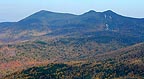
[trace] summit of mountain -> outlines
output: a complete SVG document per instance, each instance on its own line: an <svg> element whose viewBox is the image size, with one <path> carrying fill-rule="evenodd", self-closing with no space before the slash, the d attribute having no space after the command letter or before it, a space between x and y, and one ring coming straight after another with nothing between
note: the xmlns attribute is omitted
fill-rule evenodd
<svg viewBox="0 0 144 79"><path fill-rule="evenodd" d="M44 10L42 10L40 11L35 13L19 21L19 23L28 22L30 23L37 20L37 22L41 22L44 21L49 22L57 20L61 20L68 19L75 16L76 15L65 13L58 13Z"/></svg>

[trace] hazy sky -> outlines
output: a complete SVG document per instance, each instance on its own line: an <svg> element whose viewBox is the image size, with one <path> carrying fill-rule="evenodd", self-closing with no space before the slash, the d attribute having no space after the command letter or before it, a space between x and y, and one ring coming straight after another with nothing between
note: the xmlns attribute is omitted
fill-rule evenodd
<svg viewBox="0 0 144 79"><path fill-rule="evenodd" d="M0 0L0 22L11 21L17 21L24 18L25 17L31 15L31 14L41 10L46 10L50 11L59 12L68 13L81 14L85 12L90 10L94 10L98 12L100 11L100 12L108 10L113 10L113 11L122 15L133 17L144 18L144 0Z"/></svg>

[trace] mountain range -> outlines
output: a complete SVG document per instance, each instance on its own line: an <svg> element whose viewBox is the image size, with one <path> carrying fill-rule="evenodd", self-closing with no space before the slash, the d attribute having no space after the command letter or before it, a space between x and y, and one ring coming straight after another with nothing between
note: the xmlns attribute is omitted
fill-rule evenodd
<svg viewBox="0 0 144 79"><path fill-rule="evenodd" d="M144 63L144 49L143 51L144 45L144 18L133 18L120 15L110 10L102 12L98 12L91 10L87 12L80 15L76 15L67 13L59 13L42 10L31 15L17 22L6 22L0 23L0 78L5 79L47 79L51 77L53 79L66 79L64 78L73 79L83 79L81 78L90 79L116 79L114 78L123 79L143 79L144 77L143 69Z"/></svg>
<svg viewBox="0 0 144 79"><path fill-rule="evenodd" d="M65 13L57 13L43 10L38 12L37 12L17 22L8 22L0 23L0 41L4 43L8 43L15 42L19 41L32 40L43 37L71 36L83 35L87 35L91 36L93 34L102 41L103 37L108 37L110 41L112 39L121 41L123 43L133 44L135 43L142 42L144 38L144 30L143 32L144 26L144 20L142 17L141 19L133 18L122 16L110 10L103 12L98 12L91 10L81 15L77 15Z"/></svg>

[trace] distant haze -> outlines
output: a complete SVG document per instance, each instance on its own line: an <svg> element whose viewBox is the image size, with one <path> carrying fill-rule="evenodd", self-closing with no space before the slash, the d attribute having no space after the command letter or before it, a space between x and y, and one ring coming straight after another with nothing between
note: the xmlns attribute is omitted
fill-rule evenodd
<svg viewBox="0 0 144 79"><path fill-rule="evenodd" d="M26 17L29 15L41 10L46 10L56 12L68 13L77 14L81 14L85 12L90 10L94 10L98 12L106 11L107 10L111 10L119 14L126 16L138 18L144 18L144 0L1 0L0 3L0 22L5 22L7 21L12 22L17 21Z"/></svg>

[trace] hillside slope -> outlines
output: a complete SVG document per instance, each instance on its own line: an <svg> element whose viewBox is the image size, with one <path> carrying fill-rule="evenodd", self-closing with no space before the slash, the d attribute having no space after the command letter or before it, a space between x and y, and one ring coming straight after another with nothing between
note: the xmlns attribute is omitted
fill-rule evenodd
<svg viewBox="0 0 144 79"><path fill-rule="evenodd" d="M33 67L19 72L17 72L6 77L3 79L9 79L14 78L19 79L32 79L30 78L43 79L51 78L58 79L63 79L67 78L72 79L82 79L80 78L89 79L110 79L143 79L144 77L144 67L143 69L144 63L144 52L143 47L144 49L144 44L143 43L139 44L125 48L115 51L111 53L95 56L103 59L105 60L100 60L94 59L88 60L84 62L78 61L80 62L74 61L77 63L71 62L60 63L54 64L50 64L46 66ZM91 61L91 60L95 60L96 61Z"/></svg>
<svg viewBox="0 0 144 79"><path fill-rule="evenodd" d="M108 60L106 59L112 60L116 60L122 62L126 62L124 61L128 62L126 61L133 62L136 60L144 61L144 43L140 43L138 44L124 48L109 52L108 52L104 54L100 54L95 57L97 61L98 60Z"/></svg>

